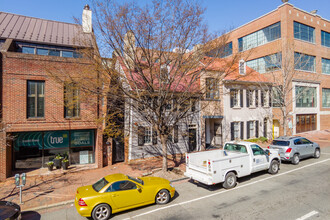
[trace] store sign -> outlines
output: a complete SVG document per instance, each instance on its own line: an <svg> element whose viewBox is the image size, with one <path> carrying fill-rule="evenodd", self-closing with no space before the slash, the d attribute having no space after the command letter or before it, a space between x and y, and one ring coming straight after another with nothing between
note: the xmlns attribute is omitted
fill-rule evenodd
<svg viewBox="0 0 330 220"><path fill-rule="evenodd" d="M94 134L93 130L76 130L71 132L71 143L72 147L77 147L90 146L94 146Z"/></svg>
<svg viewBox="0 0 330 220"><path fill-rule="evenodd" d="M69 147L69 132L67 131L53 131L51 132L45 132L44 135L44 149L61 148L65 148Z"/></svg>

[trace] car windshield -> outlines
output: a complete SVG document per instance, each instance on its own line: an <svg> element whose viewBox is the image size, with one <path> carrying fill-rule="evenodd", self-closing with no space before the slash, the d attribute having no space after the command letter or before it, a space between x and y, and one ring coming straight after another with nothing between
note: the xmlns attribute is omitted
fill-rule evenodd
<svg viewBox="0 0 330 220"><path fill-rule="evenodd" d="M138 178L130 177L132 176L127 176L130 180L134 181L142 185L144 185L144 184L143 180L142 180Z"/></svg>
<svg viewBox="0 0 330 220"><path fill-rule="evenodd" d="M231 151L239 152L243 153L247 153L247 150L245 146L244 145L236 144L229 144L227 143L224 148L224 150Z"/></svg>
<svg viewBox="0 0 330 220"><path fill-rule="evenodd" d="M274 140L273 139L272 145L283 146L289 146L289 141Z"/></svg>
<svg viewBox="0 0 330 220"><path fill-rule="evenodd" d="M94 184L92 186L95 191L98 192L105 186L109 183L105 178L103 178L101 179Z"/></svg>

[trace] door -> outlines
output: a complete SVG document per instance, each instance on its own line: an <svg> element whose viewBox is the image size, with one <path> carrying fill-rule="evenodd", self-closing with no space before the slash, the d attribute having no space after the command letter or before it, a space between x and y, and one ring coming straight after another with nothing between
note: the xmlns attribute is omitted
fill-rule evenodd
<svg viewBox="0 0 330 220"><path fill-rule="evenodd" d="M143 196L142 190L139 190L136 184L128 180L123 180L125 181L118 181L114 183L107 189L105 193L109 193L110 198L118 209L123 209L127 208L144 203L144 202L148 199Z"/></svg>
<svg viewBox="0 0 330 220"><path fill-rule="evenodd" d="M268 156L267 156L262 148L255 144L254 144L250 146L253 153L252 166L252 172L255 172L267 169L268 167Z"/></svg>
<svg viewBox="0 0 330 220"><path fill-rule="evenodd" d="M305 157L307 154L307 145L303 142L301 138L294 140L294 145L296 150L300 155L300 157Z"/></svg>
<svg viewBox="0 0 330 220"><path fill-rule="evenodd" d="M307 131L316 130L317 126L316 119L316 114L299 114L301 115L296 115L296 133L306 132Z"/></svg>
<svg viewBox="0 0 330 220"><path fill-rule="evenodd" d="M125 160L125 156L124 145L123 138L119 137L117 138L113 138L112 143L112 159L113 163L122 162Z"/></svg>
<svg viewBox="0 0 330 220"><path fill-rule="evenodd" d="M191 128L190 126L189 131L189 143L188 141L189 147L189 152L195 151L197 146L197 140L196 142L197 135L196 128Z"/></svg>
<svg viewBox="0 0 330 220"><path fill-rule="evenodd" d="M221 129L222 131L221 124L219 123L214 123L214 144L217 146L221 146L222 144L222 133Z"/></svg>
<svg viewBox="0 0 330 220"><path fill-rule="evenodd" d="M313 144L314 143L310 141L305 138L301 138L301 142L304 143L305 147L305 151L307 157L308 156L314 155L315 148Z"/></svg>
<svg viewBox="0 0 330 220"><path fill-rule="evenodd" d="M273 138L275 138L279 137L280 132L279 134L280 129L279 126L279 121L277 120L273 120Z"/></svg>

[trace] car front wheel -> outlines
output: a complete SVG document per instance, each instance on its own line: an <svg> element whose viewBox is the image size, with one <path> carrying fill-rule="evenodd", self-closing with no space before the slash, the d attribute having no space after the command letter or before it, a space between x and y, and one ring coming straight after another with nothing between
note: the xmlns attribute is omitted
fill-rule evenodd
<svg viewBox="0 0 330 220"><path fill-rule="evenodd" d="M165 189L163 189L159 191L156 196L156 200L155 198L157 204L164 204L168 203L170 199L170 195L168 191Z"/></svg>
<svg viewBox="0 0 330 220"><path fill-rule="evenodd" d="M273 160L270 165L268 172L271 174L277 174L279 169L279 162L275 160Z"/></svg>
<svg viewBox="0 0 330 220"><path fill-rule="evenodd" d="M111 209L109 205L105 204L100 204L98 205L93 209L92 214L92 218L95 220L106 220L110 218L111 213Z"/></svg>
<svg viewBox="0 0 330 220"><path fill-rule="evenodd" d="M320 149L315 149L314 155L314 159L315 157L316 159L320 157Z"/></svg>
<svg viewBox="0 0 330 220"><path fill-rule="evenodd" d="M292 161L292 164L297 165L299 164L300 160L299 155L298 154L294 154Z"/></svg>

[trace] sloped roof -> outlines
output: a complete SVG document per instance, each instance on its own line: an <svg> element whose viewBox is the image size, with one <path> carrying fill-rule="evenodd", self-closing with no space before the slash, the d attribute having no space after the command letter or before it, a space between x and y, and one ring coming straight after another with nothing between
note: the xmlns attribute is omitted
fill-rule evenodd
<svg viewBox="0 0 330 220"><path fill-rule="evenodd" d="M64 46L81 46L92 45L92 35L89 33L83 33L81 25L74 24L61 22L30 17L14 14L4 12L0 12L0 39L4 39L9 38L16 40L27 42L36 43L57 45Z"/></svg>

